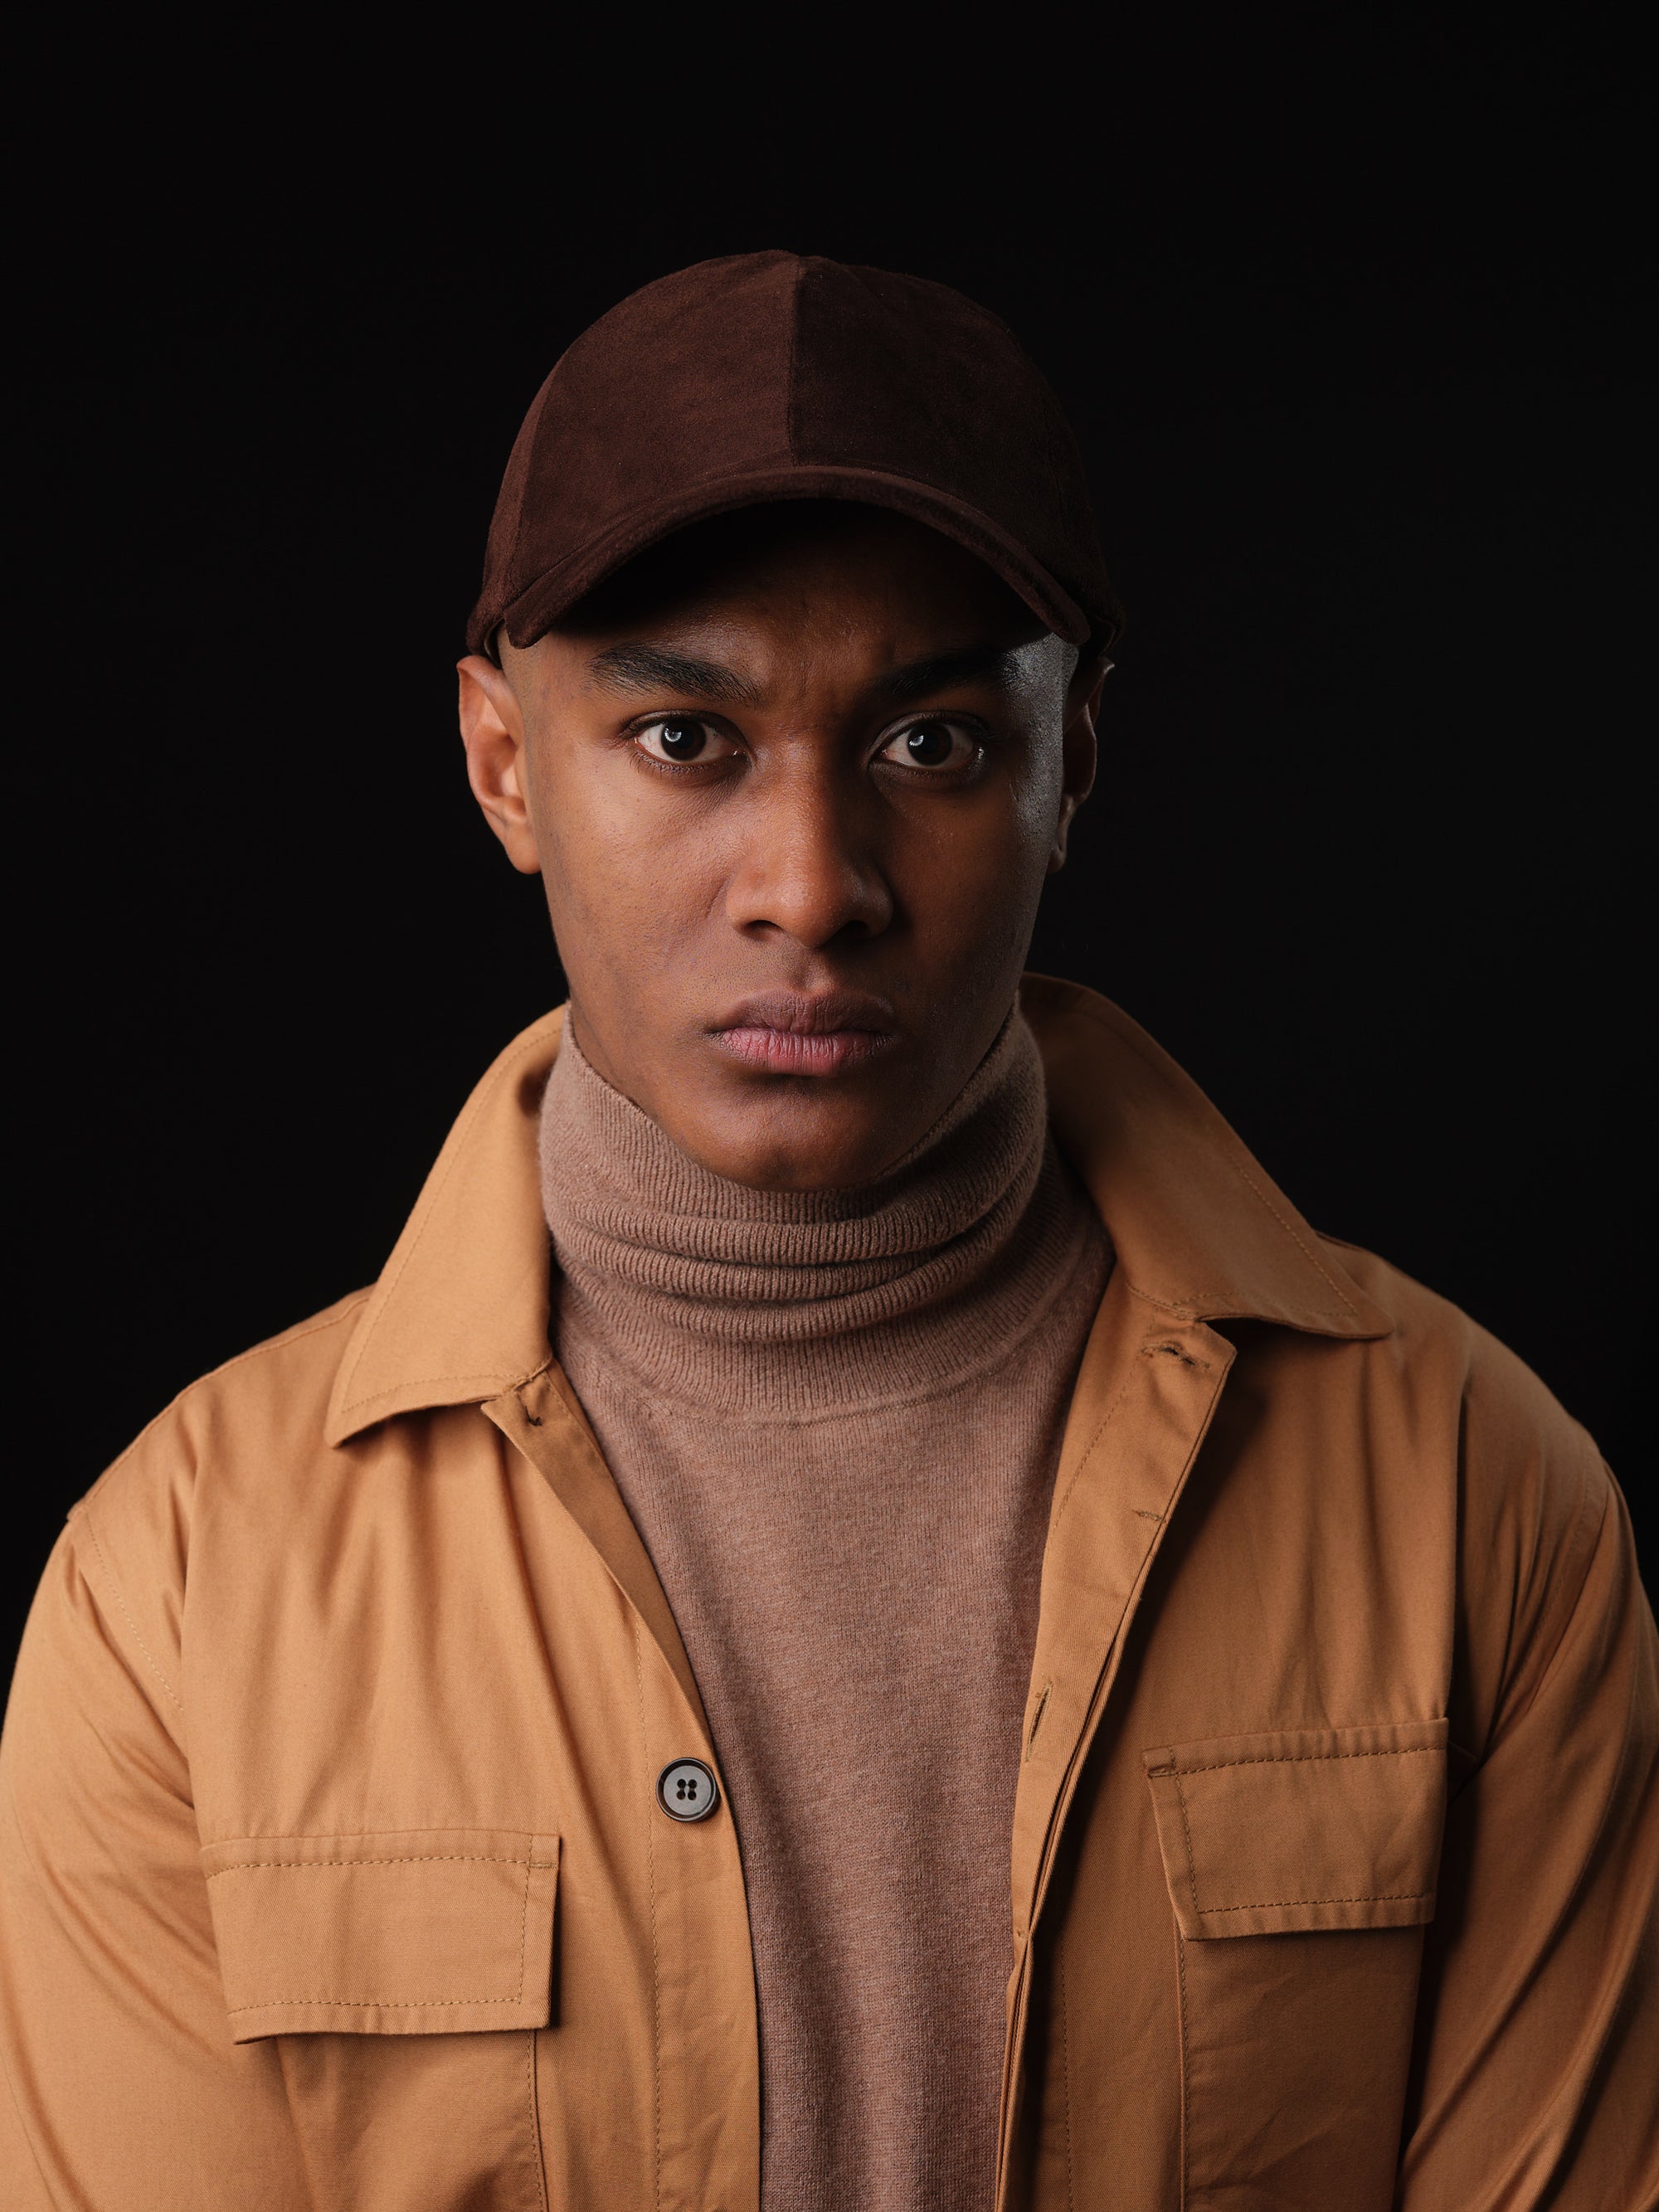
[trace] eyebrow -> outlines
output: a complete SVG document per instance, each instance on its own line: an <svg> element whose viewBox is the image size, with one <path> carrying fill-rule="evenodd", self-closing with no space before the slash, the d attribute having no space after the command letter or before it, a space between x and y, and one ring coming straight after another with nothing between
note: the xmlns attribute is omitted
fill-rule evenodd
<svg viewBox="0 0 1659 2212"><path fill-rule="evenodd" d="M722 703L749 706L757 703L760 696L756 687L730 667L642 643L625 641L597 653L592 665L592 677L607 689L647 694L667 690Z"/></svg>
<svg viewBox="0 0 1659 2212"><path fill-rule="evenodd" d="M753 706L760 701L759 689L735 671L721 664L631 641L610 647L596 655L592 664L592 678L609 690L649 695L666 690L720 703ZM872 695L893 704L908 704L957 684L988 679L1004 689L1012 686L1016 649L987 644L957 648L904 665L878 678L870 687Z"/></svg>
<svg viewBox="0 0 1659 2212"><path fill-rule="evenodd" d="M1016 653L1014 648L986 645L961 648L918 660L889 672L872 684L872 692L894 703L906 704L960 684L988 678L1001 688L1012 688Z"/></svg>

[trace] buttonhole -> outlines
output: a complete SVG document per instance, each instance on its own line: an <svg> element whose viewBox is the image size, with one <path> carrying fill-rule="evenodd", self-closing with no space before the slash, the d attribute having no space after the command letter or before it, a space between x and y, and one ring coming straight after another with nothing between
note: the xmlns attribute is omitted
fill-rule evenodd
<svg viewBox="0 0 1659 2212"><path fill-rule="evenodd" d="M1207 1369L1207 1363L1191 1355L1177 1342L1165 1341L1144 1347L1148 1355L1162 1355L1176 1358L1180 1364L1196 1370Z"/></svg>
<svg viewBox="0 0 1659 2212"><path fill-rule="evenodd" d="M1044 1682L1038 1698L1029 1732L1026 1757L1030 1758L1051 1691L1052 1681Z"/></svg>

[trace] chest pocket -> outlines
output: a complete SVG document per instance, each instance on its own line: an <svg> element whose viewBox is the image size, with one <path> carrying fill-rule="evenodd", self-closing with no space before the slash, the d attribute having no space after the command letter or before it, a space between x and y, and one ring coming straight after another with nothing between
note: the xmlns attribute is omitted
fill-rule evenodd
<svg viewBox="0 0 1659 2212"><path fill-rule="evenodd" d="M444 1829L339 1836L266 1837L213 1844L202 1852L233 2041L273 2039L319 2204L368 2212L411 2205L494 2212L538 2212L545 2202L535 2103L534 2035L550 2022L558 1838L515 1832Z"/></svg>
<svg viewBox="0 0 1659 2212"><path fill-rule="evenodd" d="M1144 1753L1176 1929L1183 2079L1183 2204L1190 2212L1389 2204L1409 2058L1424 1925L1432 1918L1445 1803L1446 1721L1217 1739L1150 1750Z"/></svg>

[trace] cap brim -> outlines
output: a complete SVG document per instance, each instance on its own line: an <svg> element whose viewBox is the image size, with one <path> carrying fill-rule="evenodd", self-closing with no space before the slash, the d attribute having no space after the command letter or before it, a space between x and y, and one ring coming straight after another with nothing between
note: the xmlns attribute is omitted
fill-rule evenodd
<svg viewBox="0 0 1659 2212"><path fill-rule="evenodd" d="M800 465L727 477L636 512L537 578L503 607L493 611L481 602L468 624L469 649L482 652L498 626L517 647L532 644L607 577L662 538L696 522L747 507L795 499L838 499L890 508L940 532L986 563L1053 633L1081 647L1092 638L1107 642L1118 627L1113 610L1092 620L1048 572L979 509L926 484L894 474L850 467Z"/></svg>

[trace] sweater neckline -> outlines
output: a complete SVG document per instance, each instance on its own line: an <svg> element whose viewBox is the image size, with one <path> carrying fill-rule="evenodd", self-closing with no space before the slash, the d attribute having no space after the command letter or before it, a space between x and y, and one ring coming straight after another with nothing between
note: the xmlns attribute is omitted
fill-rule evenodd
<svg viewBox="0 0 1659 2212"><path fill-rule="evenodd" d="M919 1144L875 1182L850 1190L762 1192L719 1176L691 1159L658 1124L597 1073L568 1029L543 1098L540 1135L541 1188L555 1261L555 1338L580 1337L646 1387L714 1409L807 1419L931 1395L1018 1351L1079 1264L1099 1222L1048 1137L1042 1066L1032 1035L1017 1007L958 1098Z"/></svg>

